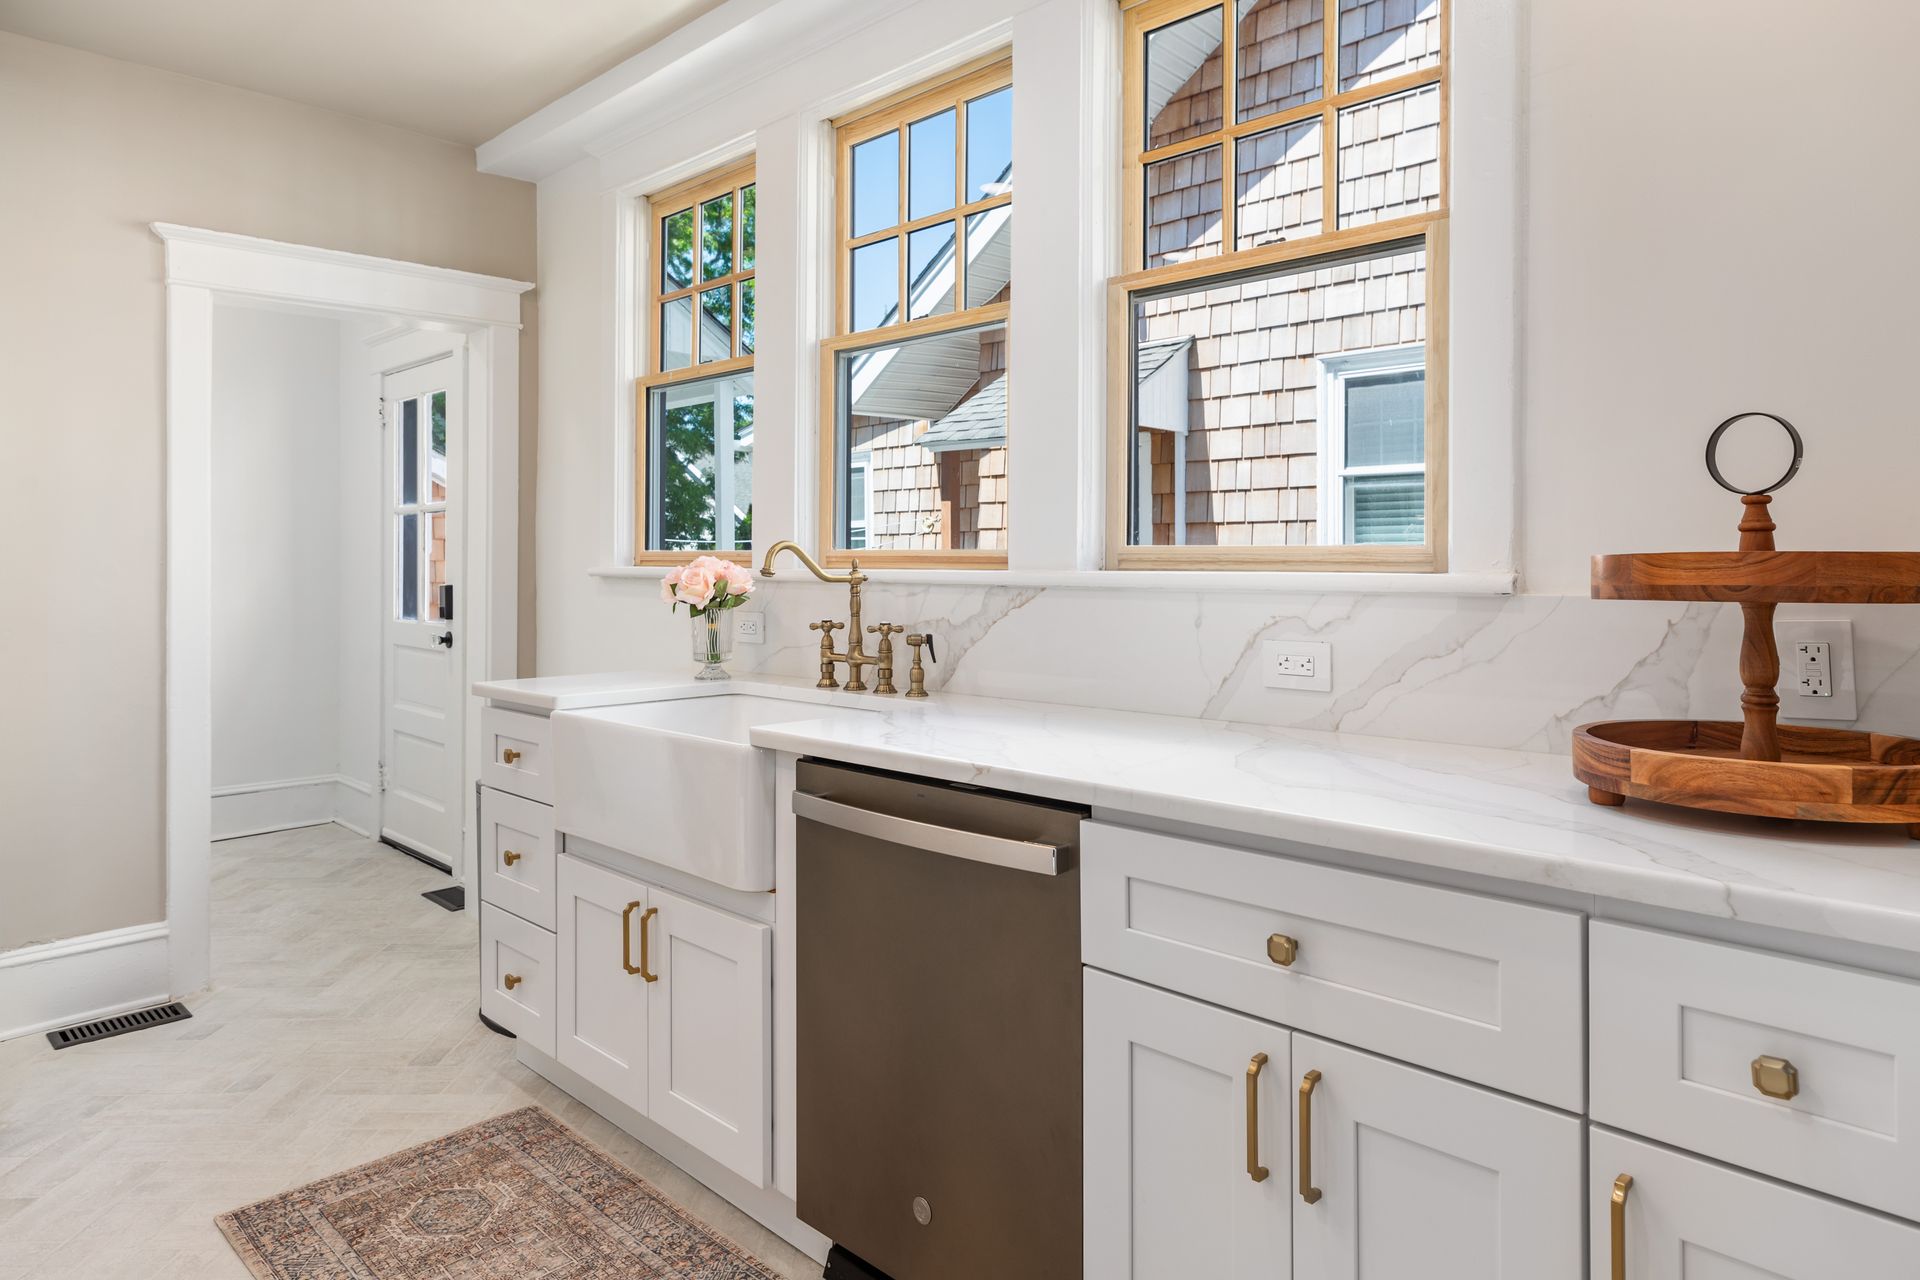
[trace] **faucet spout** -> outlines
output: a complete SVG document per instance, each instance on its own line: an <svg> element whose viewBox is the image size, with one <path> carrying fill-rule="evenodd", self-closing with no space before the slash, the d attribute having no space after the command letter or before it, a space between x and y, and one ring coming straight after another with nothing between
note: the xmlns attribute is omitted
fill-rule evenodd
<svg viewBox="0 0 1920 1280"><path fill-rule="evenodd" d="M784 551L792 553L819 581L832 584L858 586L868 580L867 575L860 571L857 560L852 561L848 572L841 574L831 574L821 567L801 546L790 540L781 540L769 547L763 559L760 571L761 576L770 578L775 576L774 563L779 554Z"/></svg>

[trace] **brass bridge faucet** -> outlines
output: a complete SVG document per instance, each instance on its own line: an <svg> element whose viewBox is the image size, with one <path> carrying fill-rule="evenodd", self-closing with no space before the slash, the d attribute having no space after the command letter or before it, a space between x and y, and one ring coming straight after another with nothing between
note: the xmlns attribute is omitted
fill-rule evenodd
<svg viewBox="0 0 1920 1280"><path fill-rule="evenodd" d="M875 694L892 694L897 691L893 681L893 635L903 632L905 628L884 622L863 629L861 587L868 579L854 559L845 574L829 574L801 546L787 539L769 546L759 571L763 577L775 577L773 566L780 552L790 552L821 582L850 587L850 620L846 624L829 618L810 624L808 629L820 632L820 675L816 688L840 688L836 667L843 662L847 668L846 691L853 692L868 691L864 668L876 667ZM878 655L869 655L864 648L864 636L869 633L881 636ZM834 649L833 634L844 629L847 633L845 652Z"/></svg>

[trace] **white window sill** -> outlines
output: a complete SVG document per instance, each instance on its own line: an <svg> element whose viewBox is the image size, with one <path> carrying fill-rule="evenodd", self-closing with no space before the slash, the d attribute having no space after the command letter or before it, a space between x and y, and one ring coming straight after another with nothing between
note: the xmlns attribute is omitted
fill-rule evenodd
<svg viewBox="0 0 1920 1280"><path fill-rule="evenodd" d="M1116 591L1256 591L1315 595L1376 594L1466 596L1513 595L1517 576L1511 573L1375 573L1274 571L1058 571L873 568L865 571L874 584L990 586L1017 588L1047 588ZM667 566L604 566L590 571L591 577L659 581ZM778 581L811 581L803 567L783 562Z"/></svg>

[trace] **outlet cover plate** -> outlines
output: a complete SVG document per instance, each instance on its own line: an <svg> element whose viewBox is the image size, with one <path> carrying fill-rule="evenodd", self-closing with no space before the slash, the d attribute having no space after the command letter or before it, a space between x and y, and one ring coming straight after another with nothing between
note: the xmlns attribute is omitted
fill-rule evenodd
<svg viewBox="0 0 1920 1280"><path fill-rule="evenodd" d="M1852 640L1851 619L1777 619L1776 640L1780 655L1781 675L1778 687L1781 718L1789 720L1852 721L1857 718L1857 685ZM1801 693L1801 644L1827 644L1831 696L1814 697Z"/></svg>
<svg viewBox="0 0 1920 1280"><path fill-rule="evenodd" d="M1261 671L1263 684L1266 688L1327 692L1331 691L1331 645L1326 642L1290 640L1265 640L1261 647Z"/></svg>
<svg viewBox="0 0 1920 1280"><path fill-rule="evenodd" d="M764 643L764 612L759 610L736 610L734 615L735 638L739 643L756 645Z"/></svg>

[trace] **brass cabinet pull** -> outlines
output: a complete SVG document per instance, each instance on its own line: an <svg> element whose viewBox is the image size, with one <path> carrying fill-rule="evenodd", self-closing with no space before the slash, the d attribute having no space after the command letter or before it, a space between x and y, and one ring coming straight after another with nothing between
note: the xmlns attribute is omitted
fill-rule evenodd
<svg viewBox="0 0 1920 1280"><path fill-rule="evenodd" d="M1298 955L1299 945L1297 939L1281 933L1273 933L1267 941L1267 953L1270 960L1279 966L1288 967L1294 963Z"/></svg>
<svg viewBox="0 0 1920 1280"><path fill-rule="evenodd" d="M506 866L511 867L517 863L523 856L517 852L510 850L505 850L502 854L502 861Z"/></svg>
<svg viewBox="0 0 1920 1280"><path fill-rule="evenodd" d="M505 988L509 992L513 990L525 980L522 977L511 973L506 973L503 978L503 984Z"/></svg>
<svg viewBox="0 0 1920 1280"><path fill-rule="evenodd" d="M622 913L623 955L623 967L627 973L640 975L648 983L657 981L658 974L650 972L647 924L657 913L657 908L649 907L643 912L640 922L640 938L641 956L639 965L635 966L632 961L632 945L631 922L632 913L642 906L638 900L627 904Z"/></svg>
<svg viewBox="0 0 1920 1280"><path fill-rule="evenodd" d="M1270 1058L1265 1052L1253 1054L1246 1071L1246 1163L1248 1176L1255 1183L1264 1182L1269 1176L1269 1170L1259 1163L1258 1136L1258 1099L1260 1074Z"/></svg>
<svg viewBox="0 0 1920 1280"><path fill-rule="evenodd" d="M1784 1101L1793 1099L1801 1091L1797 1069L1789 1060L1771 1056L1762 1056L1754 1059L1751 1065L1751 1079L1756 1089L1765 1096Z"/></svg>
<svg viewBox="0 0 1920 1280"><path fill-rule="evenodd" d="M1308 1205L1317 1204L1322 1197L1322 1191L1312 1185L1312 1151L1311 1128L1312 1121L1311 1100L1316 1087L1323 1077L1318 1069L1306 1071L1299 1088L1298 1100L1299 1158L1298 1182L1301 1199Z"/></svg>
<svg viewBox="0 0 1920 1280"><path fill-rule="evenodd" d="M1616 1179L1612 1190L1610 1212L1611 1260L1611 1280L1626 1280L1626 1212L1628 1197L1634 1181L1631 1175L1623 1174Z"/></svg>
<svg viewBox="0 0 1920 1280"><path fill-rule="evenodd" d="M506 748L502 750L501 758L504 763L510 765L514 764L523 755L520 751L510 748Z"/></svg>

